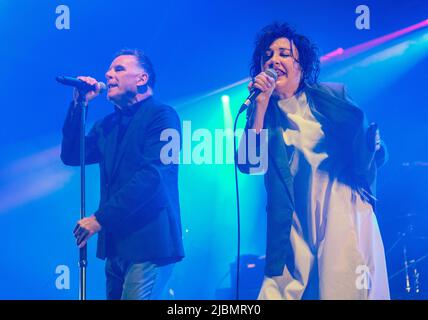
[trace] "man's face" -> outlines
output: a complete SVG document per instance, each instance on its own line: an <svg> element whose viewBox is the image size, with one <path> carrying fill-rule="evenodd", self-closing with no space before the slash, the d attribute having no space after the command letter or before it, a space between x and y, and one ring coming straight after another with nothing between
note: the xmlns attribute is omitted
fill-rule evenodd
<svg viewBox="0 0 428 320"><path fill-rule="evenodd" d="M271 44L269 48L264 54L262 58L262 70L264 71L272 67L277 72L278 76L276 83L275 93L278 94L285 93L290 91L297 90L298 86L299 86L302 74L300 65L297 61L299 60L299 54L297 48L286 38L278 38Z"/></svg>
<svg viewBox="0 0 428 320"><path fill-rule="evenodd" d="M137 58L132 55L120 55L114 59L105 75L107 80L107 85L108 89L107 96L111 101L117 102L125 99L134 97L138 92L138 86L146 85L148 80L148 75L138 62Z"/></svg>

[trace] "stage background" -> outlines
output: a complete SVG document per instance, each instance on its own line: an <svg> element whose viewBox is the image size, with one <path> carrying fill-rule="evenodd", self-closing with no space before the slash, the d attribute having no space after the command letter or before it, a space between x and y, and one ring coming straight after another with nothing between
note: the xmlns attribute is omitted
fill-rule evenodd
<svg viewBox="0 0 428 320"><path fill-rule="evenodd" d="M102 81L115 52L125 47L143 49L152 59L157 73L156 96L176 108L182 121L191 121L192 129L205 128L211 130L227 128L247 93L245 83L210 95L214 91L247 78L255 34L265 25L274 21L288 21L318 44L323 55L340 47L345 49L402 29L428 18L428 2L423 0L411 0L397 4L392 1L363 1L371 10L371 30L357 30L355 9L362 1L226 1L166 0L156 4L152 1L36 1L0 1L1 76L0 80L1 116L0 199L0 299L78 299L78 254L71 231L79 217L79 169L64 166L59 158L62 125L71 97L71 90L55 83L56 75L90 75ZM389 148L390 162L380 171L378 218L385 244L390 277L402 268L403 240L391 249L400 232L405 232L412 225L412 237L406 238L410 259L417 259L428 253L428 192L428 110L427 106L428 32L426 28L401 37L343 61L329 64L322 72L322 80L346 83L351 96L364 110L371 121L376 121ZM169 288L168 299L204 299L231 298L231 267L236 257L236 224L233 165L203 165L189 164L180 166L180 197L186 258L176 266ZM265 194L261 177L240 176L242 223L242 254L246 264L255 263L255 268L242 271L246 297L254 297L262 272L265 237ZM104 299L104 263L95 258L95 238L89 243L88 299ZM98 167L89 165L87 172L87 212L92 214L97 208L99 198ZM101 96L90 105L88 124L113 111L112 105ZM61 4L70 7L70 30L57 30L55 8ZM392 277L390 284L393 298L406 299L404 273ZM70 269L70 289L60 290L55 285L58 265ZM427 298L428 268L424 260L417 264L421 286L420 298Z"/></svg>

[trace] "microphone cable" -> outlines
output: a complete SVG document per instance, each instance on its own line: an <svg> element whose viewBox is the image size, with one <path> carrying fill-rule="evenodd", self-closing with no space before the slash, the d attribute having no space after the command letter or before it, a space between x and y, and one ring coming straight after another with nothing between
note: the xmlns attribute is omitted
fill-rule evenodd
<svg viewBox="0 0 428 320"><path fill-rule="evenodd" d="M236 145L236 132L238 119L241 114L246 108L241 108L235 118L234 123L233 131L234 137L234 162L235 184L236 201L237 215L237 245L236 276L236 300L239 300L240 268L240 247L241 237L240 214L240 203L239 194L238 171L238 153ZM245 136L247 134L244 132Z"/></svg>

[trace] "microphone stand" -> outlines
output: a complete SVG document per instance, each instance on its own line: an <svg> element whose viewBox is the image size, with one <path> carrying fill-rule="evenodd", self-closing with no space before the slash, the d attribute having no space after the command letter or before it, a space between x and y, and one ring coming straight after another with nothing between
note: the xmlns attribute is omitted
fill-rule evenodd
<svg viewBox="0 0 428 320"><path fill-rule="evenodd" d="M86 116L87 106L85 103L85 95L80 93L77 102L78 106L77 107L81 109L80 134L80 171L81 187L80 192L81 196L80 205L80 219L84 219L86 215L85 192L85 138ZM87 245L83 246L85 247L79 249L79 264L78 262L79 270L79 300L86 300L86 279L87 257Z"/></svg>

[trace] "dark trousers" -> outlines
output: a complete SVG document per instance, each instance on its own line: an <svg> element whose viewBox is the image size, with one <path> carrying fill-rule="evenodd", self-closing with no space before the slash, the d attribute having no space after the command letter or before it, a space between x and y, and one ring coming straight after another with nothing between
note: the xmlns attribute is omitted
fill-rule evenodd
<svg viewBox="0 0 428 320"><path fill-rule="evenodd" d="M172 273L173 268L173 264L161 266L151 262L135 263L116 257L107 259L105 267L106 279L106 294L108 300L153 300L166 299L166 295L164 291L167 283Z"/></svg>

